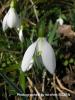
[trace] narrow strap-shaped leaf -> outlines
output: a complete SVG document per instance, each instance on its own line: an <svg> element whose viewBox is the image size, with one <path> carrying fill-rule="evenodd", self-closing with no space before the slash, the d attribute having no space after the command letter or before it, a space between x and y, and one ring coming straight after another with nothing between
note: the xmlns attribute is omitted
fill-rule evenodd
<svg viewBox="0 0 75 100"><path fill-rule="evenodd" d="M11 81L10 80L6 75L6 74L2 72L2 74L0 71L0 76L2 76L5 81L18 92L21 93L23 93L22 90L21 90Z"/></svg>
<svg viewBox="0 0 75 100"><path fill-rule="evenodd" d="M21 71L20 72L19 81L22 89L25 94L25 86L26 88L25 79L25 73Z"/></svg>
<svg viewBox="0 0 75 100"><path fill-rule="evenodd" d="M1 72L0 71L0 76L2 76L5 81L12 87L14 88L17 93L24 94L24 92L20 89L11 81L10 80L6 75L5 73ZM27 97L23 96L23 98L22 96L23 100L27 100Z"/></svg>

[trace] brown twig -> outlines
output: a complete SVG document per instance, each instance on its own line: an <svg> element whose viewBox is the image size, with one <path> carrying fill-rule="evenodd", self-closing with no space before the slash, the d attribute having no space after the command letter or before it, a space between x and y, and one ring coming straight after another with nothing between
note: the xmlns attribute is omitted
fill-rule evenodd
<svg viewBox="0 0 75 100"><path fill-rule="evenodd" d="M44 92L45 88L45 80L46 74L46 70L44 70L43 73L42 80L43 78L42 87L42 92Z"/></svg>
<svg viewBox="0 0 75 100"><path fill-rule="evenodd" d="M72 27L73 26L69 25L64 24L64 25L59 26L57 31L59 34L64 36L65 37L71 38L75 37L75 33L72 29Z"/></svg>
<svg viewBox="0 0 75 100"><path fill-rule="evenodd" d="M37 22L39 22L39 20L36 9L35 5L32 0L30 0L31 4L33 5L33 9L36 17Z"/></svg>
<svg viewBox="0 0 75 100"><path fill-rule="evenodd" d="M75 80L67 80L69 81L64 82L68 84L69 83L74 84L75 82Z"/></svg>
<svg viewBox="0 0 75 100"><path fill-rule="evenodd" d="M25 19L29 22L28 23L34 26L36 26L36 24L30 20L29 19Z"/></svg>
<svg viewBox="0 0 75 100"><path fill-rule="evenodd" d="M60 88L60 87L52 82L53 83L51 83L53 87L57 87L56 88L60 93L64 93Z"/></svg>
<svg viewBox="0 0 75 100"><path fill-rule="evenodd" d="M61 89L71 93L74 94L75 94L75 91L73 91L69 89L68 89L62 85L61 81L59 80L57 76L56 75L56 79L58 84Z"/></svg>
<svg viewBox="0 0 75 100"><path fill-rule="evenodd" d="M39 100L43 100L41 96L40 95L40 94L37 89L33 84L33 83L29 77L27 77L27 79L31 87L34 88L34 89L37 94L39 98Z"/></svg>
<svg viewBox="0 0 75 100"><path fill-rule="evenodd" d="M59 88L56 84L56 89L61 93L65 93Z"/></svg>
<svg viewBox="0 0 75 100"><path fill-rule="evenodd" d="M30 85L29 84L29 88L31 95L33 92L33 91ZM30 96L30 100L32 100L32 96Z"/></svg>
<svg viewBox="0 0 75 100"><path fill-rule="evenodd" d="M56 76L54 72L53 76L53 80L54 88L55 95L56 94L56 84L55 80ZM56 96L56 100L58 100L58 97L56 95L55 98Z"/></svg>
<svg viewBox="0 0 75 100"><path fill-rule="evenodd" d="M4 10L8 7L9 7L10 0L8 0L3 6L1 3L2 7L0 9L0 16L1 16Z"/></svg>

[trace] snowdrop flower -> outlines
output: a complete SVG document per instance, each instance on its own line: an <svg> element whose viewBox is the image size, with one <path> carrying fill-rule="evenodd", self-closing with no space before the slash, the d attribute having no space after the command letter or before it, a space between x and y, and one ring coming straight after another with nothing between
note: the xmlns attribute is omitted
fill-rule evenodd
<svg viewBox="0 0 75 100"><path fill-rule="evenodd" d="M46 68L51 74L54 74L56 66L56 60L54 52L52 47L51 46L44 37L41 37L36 40L38 41L36 41L29 46L24 55L21 66L22 71L25 71L23 72L30 70L32 68L34 61L33 57L35 52L39 52L42 59L43 64Z"/></svg>
<svg viewBox="0 0 75 100"><path fill-rule="evenodd" d="M3 31L5 31L8 27L10 28L14 28L17 27L15 28L19 27L19 21L20 23L19 18L19 17L14 8L12 7L10 7L9 11L7 13L4 18L2 23Z"/></svg>
<svg viewBox="0 0 75 100"><path fill-rule="evenodd" d="M22 25L19 31L19 38L22 43L24 41L23 32L23 27Z"/></svg>
<svg viewBox="0 0 75 100"><path fill-rule="evenodd" d="M62 18L60 16L56 21L59 25L63 25L64 22Z"/></svg>

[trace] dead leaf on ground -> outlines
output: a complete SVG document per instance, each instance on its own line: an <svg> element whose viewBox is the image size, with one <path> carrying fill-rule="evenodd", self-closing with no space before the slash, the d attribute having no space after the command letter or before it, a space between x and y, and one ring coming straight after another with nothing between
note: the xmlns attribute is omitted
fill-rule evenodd
<svg viewBox="0 0 75 100"><path fill-rule="evenodd" d="M58 28L58 32L59 34L64 36L65 38L65 36L69 38L71 38L75 37L75 33L72 29L71 25L64 25L66 24L59 26Z"/></svg>

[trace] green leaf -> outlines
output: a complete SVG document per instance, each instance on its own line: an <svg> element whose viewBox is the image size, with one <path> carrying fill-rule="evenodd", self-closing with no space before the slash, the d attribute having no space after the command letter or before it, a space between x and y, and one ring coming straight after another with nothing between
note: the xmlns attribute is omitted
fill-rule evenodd
<svg viewBox="0 0 75 100"><path fill-rule="evenodd" d="M52 43L57 40L57 36L56 32L57 28L57 24L53 25L52 21L50 21L48 27L48 35L49 33L48 37L50 37L48 39L49 43Z"/></svg>
<svg viewBox="0 0 75 100"><path fill-rule="evenodd" d="M50 20L48 26L48 30L49 32L53 30L53 25L52 20Z"/></svg>
<svg viewBox="0 0 75 100"><path fill-rule="evenodd" d="M42 19L39 23L38 31L38 35L39 37L43 37L45 34L45 20Z"/></svg>
<svg viewBox="0 0 75 100"><path fill-rule="evenodd" d="M4 67L6 68L2 70L5 72L9 72L14 71L18 69L19 69L19 64L14 64L9 67Z"/></svg>
<svg viewBox="0 0 75 100"><path fill-rule="evenodd" d="M74 59L72 58L70 58L69 63L72 63L70 64L74 63Z"/></svg>
<svg viewBox="0 0 75 100"><path fill-rule="evenodd" d="M25 73L21 71L20 70L20 74L19 79L20 85L23 91L24 93L25 91L26 84L25 77Z"/></svg>
<svg viewBox="0 0 75 100"><path fill-rule="evenodd" d="M17 93L24 94L24 92L19 88L18 88L16 84L11 81L6 75L5 73L1 72L0 73L0 77L1 75L7 84L8 82L9 86L11 86ZM23 98L22 96L23 100L27 100L27 97L24 96Z"/></svg>
<svg viewBox="0 0 75 100"><path fill-rule="evenodd" d="M2 76L6 83L8 83L11 87L15 89L16 92L23 93L21 89L16 86L16 84L15 84L7 77L5 73L1 72L0 71L0 76Z"/></svg>
<svg viewBox="0 0 75 100"><path fill-rule="evenodd" d="M64 62L64 66L67 66L69 62L67 61L69 60L65 60Z"/></svg>
<svg viewBox="0 0 75 100"><path fill-rule="evenodd" d="M61 14L61 18L64 20L67 20L66 16L63 14Z"/></svg>

